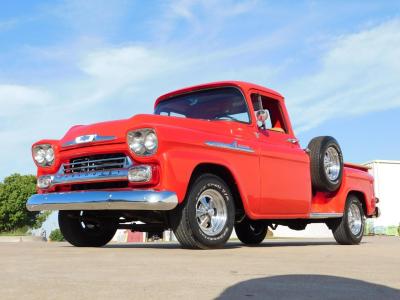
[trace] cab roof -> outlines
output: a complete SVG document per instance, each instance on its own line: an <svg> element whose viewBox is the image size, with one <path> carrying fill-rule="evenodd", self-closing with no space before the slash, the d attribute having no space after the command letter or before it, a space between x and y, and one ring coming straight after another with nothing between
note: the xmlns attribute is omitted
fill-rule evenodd
<svg viewBox="0 0 400 300"><path fill-rule="evenodd" d="M162 101L178 95L205 89L232 86L238 87L244 91L247 91L251 89L256 89L268 93L272 94L282 99L285 98L281 94L273 90L259 85L241 81L220 81L218 82L214 82L196 85L176 90L160 96L157 99L155 103L155 107Z"/></svg>

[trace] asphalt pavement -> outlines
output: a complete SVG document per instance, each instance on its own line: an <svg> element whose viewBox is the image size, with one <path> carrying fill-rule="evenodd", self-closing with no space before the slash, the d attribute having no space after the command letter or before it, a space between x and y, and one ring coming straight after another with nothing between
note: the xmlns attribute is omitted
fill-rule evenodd
<svg viewBox="0 0 400 300"><path fill-rule="evenodd" d="M0 299L160 299L359 299L400 299L400 237L366 237L360 246L338 246L333 239L277 239L267 240L258 247L246 247L237 242L230 242L224 249L214 250L184 250L174 243L122 244L111 244L101 248L75 248L66 243L32 242L0 242Z"/></svg>

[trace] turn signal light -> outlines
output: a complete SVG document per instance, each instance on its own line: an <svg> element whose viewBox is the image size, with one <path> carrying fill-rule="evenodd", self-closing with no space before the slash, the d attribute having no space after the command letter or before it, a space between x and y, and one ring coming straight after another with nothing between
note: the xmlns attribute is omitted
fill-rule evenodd
<svg viewBox="0 0 400 300"><path fill-rule="evenodd" d="M152 178L152 167L149 165L137 165L139 166L134 166L129 169L128 172L128 180L131 182L149 182Z"/></svg>

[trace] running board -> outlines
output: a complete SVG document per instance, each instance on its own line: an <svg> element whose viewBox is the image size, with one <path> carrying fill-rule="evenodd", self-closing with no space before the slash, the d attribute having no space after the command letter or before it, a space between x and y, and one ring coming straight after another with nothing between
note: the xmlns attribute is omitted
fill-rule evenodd
<svg viewBox="0 0 400 300"><path fill-rule="evenodd" d="M309 217L311 219L322 219L335 218L339 218L343 217L343 213L311 213Z"/></svg>

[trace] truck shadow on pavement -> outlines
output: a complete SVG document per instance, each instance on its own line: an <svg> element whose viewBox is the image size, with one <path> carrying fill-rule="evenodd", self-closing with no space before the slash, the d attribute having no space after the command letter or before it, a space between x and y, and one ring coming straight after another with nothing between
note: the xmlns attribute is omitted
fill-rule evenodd
<svg viewBox="0 0 400 300"><path fill-rule="evenodd" d="M331 276L298 274L299 275L288 275L268 277L244 281L234 285L224 290L216 299L227 299L231 300L238 299L342 299L400 299L400 290L381 285L369 283L364 281L347 278Z"/></svg>

